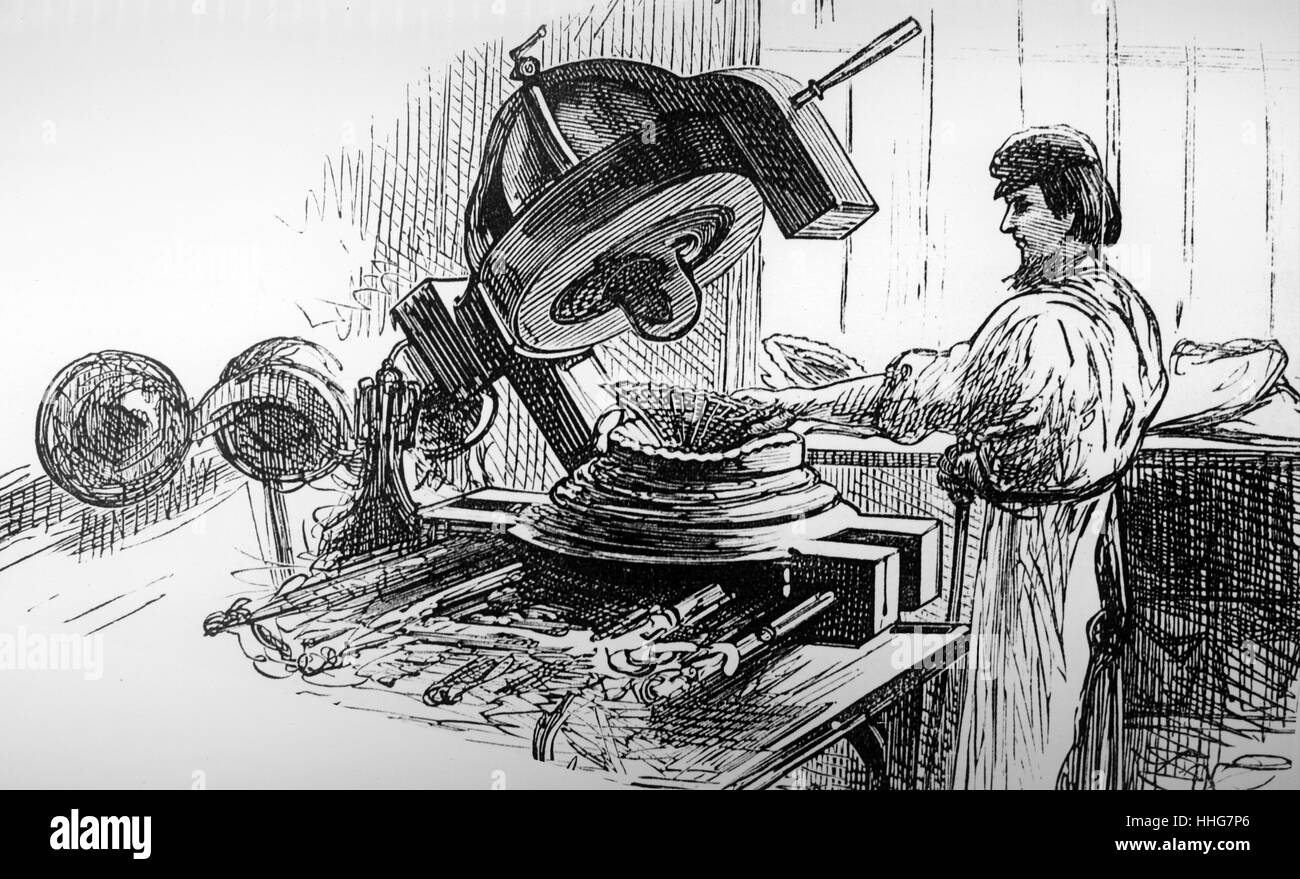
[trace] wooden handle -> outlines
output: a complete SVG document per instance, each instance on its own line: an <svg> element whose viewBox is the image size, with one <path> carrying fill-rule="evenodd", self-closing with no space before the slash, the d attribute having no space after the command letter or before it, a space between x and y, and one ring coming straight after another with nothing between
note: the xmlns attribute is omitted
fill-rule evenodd
<svg viewBox="0 0 1300 879"><path fill-rule="evenodd" d="M923 32L920 25L914 18L910 17L873 40L869 44L819 79L810 81L807 87L794 94L789 100L797 109L814 98L821 99L826 91L860 72L893 52Z"/></svg>

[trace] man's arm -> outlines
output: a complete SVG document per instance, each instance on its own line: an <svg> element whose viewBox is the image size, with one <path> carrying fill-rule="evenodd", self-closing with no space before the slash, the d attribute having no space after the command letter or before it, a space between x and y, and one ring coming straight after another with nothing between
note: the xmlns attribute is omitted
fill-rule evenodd
<svg viewBox="0 0 1300 879"><path fill-rule="evenodd" d="M799 421L809 421L861 430L867 433L874 433L869 416L886 376L882 374L844 380L815 388L794 387L779 389L749 388L736 391L736 396L764 405L777 405L781 412L760 425L764 429L781 429Z"/></svg>
<svg viewBox="0 0 1300 879"><path fill-rule="evenodd" d="M1005 422L1018 422L1032 405L1040 384L1029 365L1030 341L1040 318L1041 302L1019 296L1005 302L989 316L972 339L945 350L913 349L895 357L885 372L813 388L792 388L775 391L743 391L739 393L760 402L780 404L784 412L768 424L781 427L802 420L831 424L866 433L881 434L901 442L915 442L936 430L956 435L988 428L1005 429Z"/></svg>

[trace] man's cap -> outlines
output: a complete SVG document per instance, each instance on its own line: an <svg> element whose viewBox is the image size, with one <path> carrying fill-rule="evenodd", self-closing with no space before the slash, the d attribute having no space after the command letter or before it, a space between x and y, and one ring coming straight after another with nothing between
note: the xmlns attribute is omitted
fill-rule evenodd
<svg viewBox="0 0 1300 879"><path fill-rule="evenodd" d="M1030 128L1010 136L995 153L990 164L990 174L1000 181L994 194L996 199L1039 181L1050 174L1076 167L1102 164L1094 142L1085 134L1069 125L1059 124Z"/></svg>

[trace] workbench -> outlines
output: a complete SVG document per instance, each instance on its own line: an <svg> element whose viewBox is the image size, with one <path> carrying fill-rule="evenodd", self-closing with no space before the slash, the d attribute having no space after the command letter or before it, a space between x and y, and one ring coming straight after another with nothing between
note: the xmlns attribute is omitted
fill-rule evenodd
<svg viewBox="0 0 1300 879"><path fill-rule="evenodd" d="M1293 759L1300 672L1300 445L1294 441L1257 441L1149 434L1122 485L1120 511L1121 550L1130 599L1131 630L1123 658L1127 788L1217 788L1265 784L1275 773L1254 765L1276 766ZM932 517L944 523L943 583L949 582L952 504L938 482L938 460L952 438L936 435L906 447L883 439L813 434L808 437L809 462L856 507L884 514ZM985 504L973 504L965 569L966 620L981 546ZM932 618L937 601L917 615ZM921 731L923 742L940 734Z"/></svg>
<svg viewBox="0 0 1300 879"><path fill-rule="evenodd" d="M760 788L776 784L805 762L844 740L862 760L855 776L861 786L887 787L893 774L889 766L915 751L915 724L894 729L883 720L890 711L915 716L923 688L966 656L966 629L960 626L904 625L880 633L858 649L800 644L796 635L773 643L756 659L666 700L645 704L619 690L601 664L591 632L566 623L564 602L548 594L501 528L474 533L442 534L423 547L357 559L338 571L292 580L269 602L244 604L209 619L211 632L231 626L262 673L277 677L300 674L307 686L346 705L459 732L477 742L531 749L533 757L641 787ZM610 615L628 612L629 607L611 607Z"/></svg>

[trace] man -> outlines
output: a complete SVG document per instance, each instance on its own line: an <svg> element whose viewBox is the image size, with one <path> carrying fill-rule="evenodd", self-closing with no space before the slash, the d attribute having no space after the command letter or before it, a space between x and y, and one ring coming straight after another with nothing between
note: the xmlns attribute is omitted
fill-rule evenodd
<svg viewBox="0 0 1300 879"><path fill-rule="evenodd" d="M1100 700L1112 671L1095 663L1088 680L1089 622L1096 652L1104 650L1123 600L1113 539L1113 488L1134 455L1166 388L1158 331L1152 312L1137 291L1101 256L1101 247L1117 242L1122 224L1119 207L1090 138L1060 124L1016 133L994 154L990 169L1007 209L1000 230L1012 236L1020 253L1020 267L1009 280L1009 295L968 340L945 351L914 350L897 357L882 374L853 378L820 387L741 393L785 404L781 421L823 422L912 443L933 432L953 434L958 442L945 458L945 473L987 504L971 605L972 649L979 651L981 673L968 675L957 758L956 785L975 788L1106 787L1121 783L1111 749L1118 745L1118 696L1113 688Z"/></svg>

